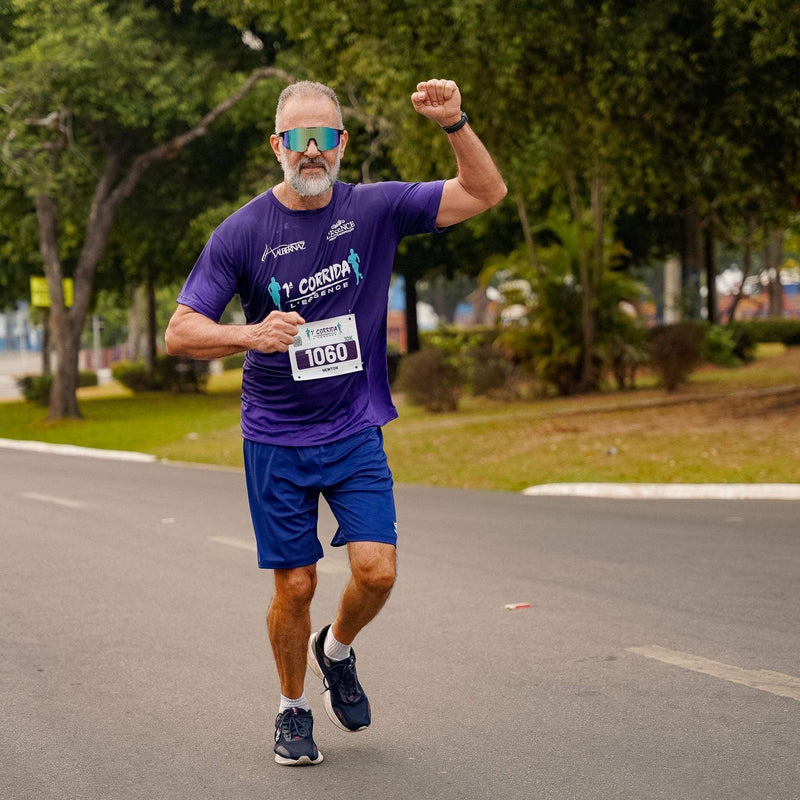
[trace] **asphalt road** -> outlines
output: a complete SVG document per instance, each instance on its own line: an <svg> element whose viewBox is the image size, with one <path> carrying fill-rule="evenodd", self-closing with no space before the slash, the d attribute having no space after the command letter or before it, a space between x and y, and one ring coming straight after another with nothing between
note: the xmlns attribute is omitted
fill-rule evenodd
<svg viewBox="0 0 800 800"><path fill-rule="evenodd" d="M273 764L270 744L279 692L263 627L272 575L256 569L241 474L235 472L0 450L0 797L11 800L327 798L331 800L681 798L788 800L800 797L800 508L797 502L652 501L555 498L399 487L400 579L387 608L357 641L359 674L372 702L374 723L366 732L346 735L327 722L315 677L309 675L308 691L315 714L315 737L326 761L315 768L291 769ZM312 614L317 626L329 621L347 575L343 552L327 548ZM326 545L335 525L325 512L320 523Z"/></svg>

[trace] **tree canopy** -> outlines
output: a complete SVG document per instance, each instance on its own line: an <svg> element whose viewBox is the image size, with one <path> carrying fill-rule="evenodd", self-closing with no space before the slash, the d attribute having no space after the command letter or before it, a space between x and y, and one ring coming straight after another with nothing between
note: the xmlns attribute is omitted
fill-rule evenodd
<svg viewBox="0 0 800 800"><path fill-rule="evenodd" d="M709 259L700 239L722 238L757 247L776 230L796 225L800 191L800 62L797 4L771 0L578 0L503 4L497 0L351 0L312 4L273 0L0 0L0 152L3 168L0 204L3 298L18 290L35 262L43 263L54 293L53 322L67 314L58 304L57 272L77 277L75 327L91 302L93 287L154 279L161 283L187 273L192 251L227 211L280 178L265 143L278 90L290 78L321 80L338 90L351 137L342 177L347 180L428 179L452 176L455 165L447 140L411 110L409 97L419 79L450 76L458 81L471 122L499 164L511 191L504 205L433 245L410 244L398 263L409 276L428 270L477 275L491 255L538 265L544 226L555 210L571 217L581 303L582 359L588 375L609 261L608 243L620 239L634 260L657 250L681 252L690 283ZM30 253L34 236L40 253Z"/></svg>
<svg viewBox="0 0 800 800"><path fill-rule="evenodd" d="M1 13L8 23L0 64L0 85L3 94L2 145L5 184L21 189L35 208L40 252L51 295L50 322L59 360L49 407L51 416L79 416L75 394L80 334L92 297L97 268L106 251L114 219L152 165L173 160L181 150L205 136L210 126L265 77L272 74L285 82L288 76L280 70L261 66L236 29L201 12L183 11L178 4L137 1L102 3L91 0L55 0L46 4L30 0L4 0ZM72 275L75 282L74 303L67 309L61 287L63 275Z"/></svg>

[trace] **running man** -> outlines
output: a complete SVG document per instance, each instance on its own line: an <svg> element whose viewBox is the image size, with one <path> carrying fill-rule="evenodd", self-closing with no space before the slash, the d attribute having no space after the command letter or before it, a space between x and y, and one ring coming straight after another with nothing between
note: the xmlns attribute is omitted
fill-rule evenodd
<svg viewBox="0 0 800 800"><path fill-rule="evenodd" d="M360 258L356 252L351 248L350 253L348 257L348 262L352 267L356 277L356 286L360 283L362 276L359 269L360 262Z"/></svg>
<svg viewBox="0 0 800 800"><path fill-rule="evenodd" d="M267 288L270 296L276 308L280 311L282 310L281 306L280 293L281 288L274 275L273 275Z"/></svg>
<svg viewBox="0 0 800 800"><path fill-rule="evenodd" d="M326 714L343 731L361 731L371 723L371 706L358 679L352 642L385 604L395 581L397 530L392 478L383 448L381 427L396 417L387 379L386 313L393 259L402 237L442 229L487 210L502 200L507 189L491 158L462 111L460 90L452 79L420 82L410 99L416 112L438 124L449 138L458 166L456 178L425 183L346 184L336 179L348 140L336 94L322 83L300 82L287 86L278 100L271 146L283 170L283 180L230 216L213 232L181 292L165 337L168 353L209 360L245 351L241 418L246 482L260 568L274 570L274 590L266 618L281 690L274 745L275 761L287 765L317 764L324 760L313 739L313 719L305 693L306 665L323 681ZM331 545L348 547L351 574L332 622L313 634L309 612L317 581L316 563L324 555L317 533L318 496L324 496L339 524ZM219 325L224 308L237 293L248 324ZM283 295L272 294L276 286L286 289ZM263 263L266 243L273 243ZM347 257L359 253L358 265Z"/></svg>

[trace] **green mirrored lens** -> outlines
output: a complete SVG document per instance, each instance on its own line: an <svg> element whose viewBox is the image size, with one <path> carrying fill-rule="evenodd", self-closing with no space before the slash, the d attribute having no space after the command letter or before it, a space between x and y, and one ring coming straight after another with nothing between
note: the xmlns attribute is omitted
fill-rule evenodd
<svg viewBox="0 0 800 800"><path fill-rule="evenodd" d="M282 138L284 147L297 152L305 152L311 140L315 141L318 150L323 151L334 148L339 145L341 131L330 127L307 127L288 130L280 134Z"/></svg>

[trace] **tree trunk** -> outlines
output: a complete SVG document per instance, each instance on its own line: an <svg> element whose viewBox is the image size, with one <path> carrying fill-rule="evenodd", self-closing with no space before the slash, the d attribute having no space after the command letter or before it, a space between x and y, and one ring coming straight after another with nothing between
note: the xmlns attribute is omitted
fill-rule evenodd
<svg viewBox="0 0 800 800"><path fill-rule="evenodd" d="M157 344L156 340L157 332L156 307L155 286L155 281L148 270L146 291L147 301L147 331L146 362L148 371L151 376L155 367L157 350Z"/></svg>
<svg viewBox="0 0 800 800"><path fill-rule="evenodd" d="M718 321L718 308L716 284L717 271L715 245L713 233L713 226L709 224L705 227L704 238L704 256L707 291L707 317L708 321L714 324Z"/></svg>
<svg viewBox="0 0 800 800"><path fill-rule="evenodd" d="M596 163L591 185L591 212L593 232L592 264L593 292L593 298L599 295L604 276L605 266L605 239L604 235L605 207L605 187L603 179L599 174L599 167Z"/></svg>
<svg viewBox="0 0 800 800"><path fill-rule="evenodd" d="M743 273L741 283L728 309L727 323L731 323L734 319L738 304L744 294L744 287L746 279L749 275L752 263L752 249L749 239L745 246L743 257Z"/></svg>
<svg viewBox="0 0 800 800"><path fill-rule="evenodd" d="M541 266L538 260L538 257L526 208L523 195L521 191L515 191L515 198L518 216L519 217L524 239L528 253L528 259L530 264L537 272L541 274Z"/></svg>
<svg viewBox="0 0 800 800"><path fill-rule="evenodd" d="M702 251L700 225L700 213L696 202L692 202L683 210L682 242L681 253L682 275L682 316L697 319L700 315L701 302L700 293L700 277L703 259Z"/></svg>
<svg viewBox="0 0 800 800"><path fill-rule="evenodd" d="M118 170L119 159L113 154L107 158L105 169L98 181L91 204L85 239L73 277L74 288L72 307L66 307L63 289L63 269L59 253L57 207L54 199L46 195L36 195L35 202L39 231L40 246L50 297L50 331L54 341L57 359L56 371L51 389L48 419L81 418L77 398L80 340L90 302L95 269L104 251L115 208L109 200L109 193Z"/></svg>
<svg viewBox="0 0 800 800"><path fill-rule="evenodd" d="M51 326L56 352L56 368L51 389L48 415L48 419L82 418L77 399L80 343L80 328L75 332L73 319L67 314L53 314L51 309Z"/></svg>
<svg viewBox="0 0 800 800"><path fill-rule="evenodd" d="M410 267L405 274L405 291L406 313L407 341L407 353L413 353L419 351L420 347L417 313L417 303L418 299L416 281L416 268Z"/></svg>
<svg viewBox="0 0 800 800"><path fill-rule="evenodd" d="M143 350L142 311L144 287L140 286L136 286L133 290L131 304L128 314L128 335L126 345L127 353L127 357L133 360L140 358Z"/></svg>
<svg viewBox="0 0 800 800"><path fill-rule="evenodd" d="M739 288L728 310L727 323L733 322L738 304L744 295L744 289L746 280L750 274L752 266L752 249L753 239L757 226L756 216L750 214L747 218L747 234L744 243L742 278Z"/></svg>
<svg viewBox="0 0 800 800"><path fill-rule="evenodd" d="M58 361L50 398L49 419L80 417L76 394L78 379L78 360L81 334L90 303L96 267L105 250L108 236L115 214L121 203L129 197L146 171L152 164L173 158L184 147L206 134L210 125L221 115L241 100L258 81L269 76L279 77L290 83L291 77L282 70L272 67L261 67L252 73L239 89L206 114L196 126L148 151L139 154L132 162L121 180L115 184L121 165L121 154L109 150L103 170L95 187L85 231L84 242L74 274L74 301L70 310L65 307L62 283L63 271L59 253L56 202L47 195L37 195L35 201L39 230L40 247L51 300L51 333L54 337Z"/></svg>
<svg viewBox="0 0 800 800"><path fill-rule="evenodd" d="M41 314L42 334L42 348L41 352L42 358L42 375L52 375L51 340L49 318L49 312L45 311L39 310L37 314Z"/></svg>
<svg viewBox="0 0 800 800"><path fill-rule="evenodd" d="M769 316L774 317L782 317L784 313L783 291L781 281L781 265L783 258L783 244L784 232L779 229L772 229L767 234L764 250L764 268L768 278Z"/></svg>
<svg viewBox="0 0 800 800"><path fill-rule="evenodd" d="M579 274L581 287L581 328L582 344L581 369L579 383L580 390L585 390L592 385L594 374L593 354L595 338L595 322L592 310L593 302L593 281L591 280L589 263L590 255L586 246L582 216L576 178L573 171L567 170L567 181L574 224L576 225L579 260Z"/></svg>
<svg viewBox="0 0 800 800"><path fill-rule="evenodd" d="M50 395L48 419L81 418L76 395L78 380L78 355L80 343L80 327L76 338L74 331L73 316L65 304L62 279L63 273L58 246L57 211L54 201L48 195L36 195L35 204L39 229L39 243L50 296L49 329L55 345L57 362Z"/></svg>

